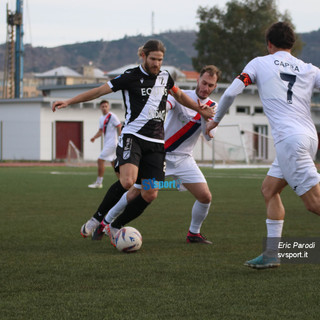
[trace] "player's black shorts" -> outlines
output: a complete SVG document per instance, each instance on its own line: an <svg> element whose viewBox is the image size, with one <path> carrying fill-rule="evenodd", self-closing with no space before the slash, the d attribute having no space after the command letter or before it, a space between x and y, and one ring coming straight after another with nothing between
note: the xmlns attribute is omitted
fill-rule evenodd
<svg viewBox="0 0 320 320"><path fill-rule="evenodd" d="M118 168L127 163L134 164L139 168L137 183L141 183L141 179L150 179L154 178L158 181L164 181L165 175L165 157L164 144L160 143L151 142L137 137L131 134L124 134L122 138L122 146L117 145L116 153L117 157L115 166L115 170L118 170Z"/></svg>

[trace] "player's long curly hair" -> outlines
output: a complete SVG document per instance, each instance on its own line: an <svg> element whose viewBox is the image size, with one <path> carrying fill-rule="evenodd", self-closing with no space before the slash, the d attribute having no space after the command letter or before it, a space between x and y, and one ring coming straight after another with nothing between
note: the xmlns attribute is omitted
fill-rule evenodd
<svg viewBox="0 0 320 320"><path fill-rule="evenodd" d="M163 43L159 40L148 40L143 46L139 47L138 52L138 57L140 58L142 54L142 52L144 53L146 57L148 56L150 52L155 51L159 51L163 52L164 55L166 50L166 49Z"/></svg>

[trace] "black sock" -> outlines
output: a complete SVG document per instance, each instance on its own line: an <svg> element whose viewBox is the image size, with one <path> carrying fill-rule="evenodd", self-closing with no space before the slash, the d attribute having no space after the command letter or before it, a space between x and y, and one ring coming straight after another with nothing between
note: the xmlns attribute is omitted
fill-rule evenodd
<svg viewBox="0 0 320 320"><path fill-rule="evenodd" d="M142 198L141 194L137 197L128 204L122 214L117 217L112 223L111 226L119 229L142 214L142 213L150 203L146 201Z"/></svg>
<svg viewBox="0 0 320 320"><path fill-rule="evenodd" d="M119 180L116 182L110 187L101 203L96 212L93 216L96 219L101 223L104 217L111 208L119 201L123 194L127 191L121 184Z"/></svg>

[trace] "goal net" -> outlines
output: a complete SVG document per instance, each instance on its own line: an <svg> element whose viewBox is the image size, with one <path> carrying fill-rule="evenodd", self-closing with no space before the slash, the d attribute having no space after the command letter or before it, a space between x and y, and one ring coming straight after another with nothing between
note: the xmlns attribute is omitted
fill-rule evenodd
<svg viewBox="0 0 320 320"><path fill-rule="evenodd" d="M253 131L245 130L241 130L239 125L220 125L212 141L206 141L202 136L202 140L199 140L199 144L195 150L195 156L197 161L202 162L210 162L213 164L221 164L225 165L232 164L242 164L246 165L255 164L271 164L275 157L275 151L272 137L267 135L267 126L256 126Z"/></svg>
<svg viewBox="0 0 320 320"><path fill-rule="evenodd" d="M68 145L67 152L66 165L69 166L79 166L83 165L84 161L83 159L83 155L80 151L71 140L69 140Z"/></svg>

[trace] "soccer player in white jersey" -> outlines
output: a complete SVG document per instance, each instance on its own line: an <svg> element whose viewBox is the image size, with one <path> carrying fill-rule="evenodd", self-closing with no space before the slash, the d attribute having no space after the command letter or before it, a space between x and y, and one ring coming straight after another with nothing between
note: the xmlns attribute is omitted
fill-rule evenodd
<svg viewBox="0 0 320 320"><path fill-rule="evenodd" d="M196 200L192 208L190 228L186 238L188 243L196 243L211 244L213 243L205 238L200 232L202 224L208 214L212 197L208 185L204 176L193 157L193 149L202 131L208 141L210 139L209 135L205 135L206 123L199 113L193 110L183 107L173 96L169 96L167 102L168 113L165 124L166 177L171 176L181 183L195 198ZM197 82L197 86L195 90L182 90L196 102L199 98L201 103L213 108L216 108L216 103L209 98L210 95L216 87L221 73L219 69L211 64L202 68ZM116 233L118 229L123 226L118 224L116 219L130 201L139 195L141 189L152 187L149 182L141 185L135 184L135 188L131 188L128 192L123 195L117 205L111 209L101 224L95 231L92 236L92 240L100 240L103 235L103 230L110 223L115 220L112 224L112 233Z"/></svg>
<svg viewBox="0 0 320 320"><path fill-rule="evenodd" d="M311 117L310 105L313 88L320 88L320 70L311 64L307 64L291 55L291 50L295 41L295 35L290 25L284 22L277 22L266 31L266 41L269 54L265 56L256 58L250 61L239 76L233 82L225 92L219 102L219 106L213 121L207 123L207 132L216 127L219 123L237 95L241 93L246 86L252 83L257 84L264 111L269 120L276 150L276 157L262 185L262 193L265 200L267 215L267 237L266 250L257 258L247 261L245 265L254 268L266 268L280 266L280 261L277 255L278 241L282 234L285 211L280 195L282 191L288 184L302 200L306 208L315 214L320 215L320 195L319 176L313 160L318 147L318 139L316 130Z"/></svg>
<svg viewBox="0 0 320 320"><path fill-rule="evenodd" d="M155 178L160 181L164 181L164 166L165 162L164 141L164 120L166 112L166 103L169 91L173 92L174 97L182 104L197 111L206 118L213 116L212 108L203 108L175 86L172 78L168 71L160 70L166 49L160 40L149 40L138 50L142 60L142 64L135 68L129 69L119 76L98 87L85 92L65 101L57 101L53 103L52 110L64 108L70 105L91 100L107 94L121 90L126 110L125 121L116 151L120 174L119 180L110 187L101 203L91 219L82 226L80 232L83 237L90 236L100 223L107 212L116 204L123 194L134 184L137 179L139 170L143 179ZM140 215L151 202L157 198L158 189L142 190L141 195L134 199L127 207L121 215L123 225L126 221Z"/></svg>
<svg viewBox="0 0 320 320"><path fill-rule="evenodd" d="M118 137L121 133L121 124L118 118L114 113L110 112L110 106L108 100L102 100L100 103L100 107L102 114L99 119L99 131L89 140L93 143L97 138L103 136L103 149L100 154L97 161L98 169L98 175L96 181L92 184L88 185L89 188L103 188L103 180L105 168L105 161L110 161L112 166L114 167L114 161L116 157L116 148L118 141Z"/></svg>

